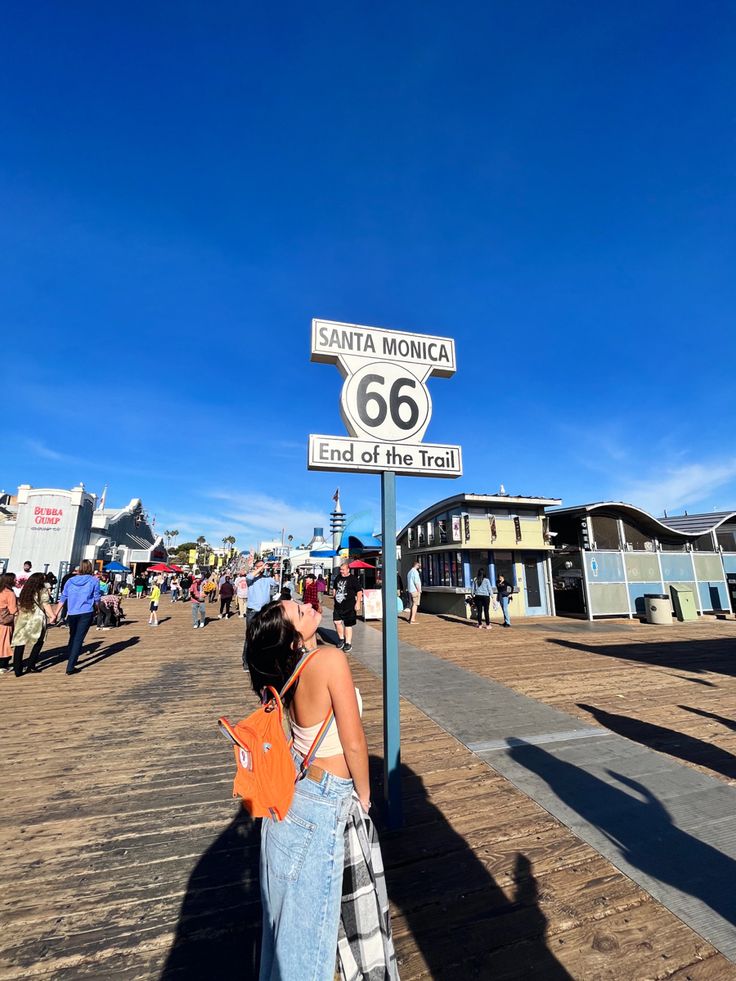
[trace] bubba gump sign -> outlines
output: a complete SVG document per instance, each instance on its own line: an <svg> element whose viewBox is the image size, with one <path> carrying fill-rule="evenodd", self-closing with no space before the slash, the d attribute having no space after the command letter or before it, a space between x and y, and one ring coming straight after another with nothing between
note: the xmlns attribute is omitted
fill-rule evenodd
<svg viewBox="0 0 736 981"><path fill-rule="evenodd" d="M57 527L61 522L63 515L63 508L35 506L33 514L33 527L52 528Z"/></svg>

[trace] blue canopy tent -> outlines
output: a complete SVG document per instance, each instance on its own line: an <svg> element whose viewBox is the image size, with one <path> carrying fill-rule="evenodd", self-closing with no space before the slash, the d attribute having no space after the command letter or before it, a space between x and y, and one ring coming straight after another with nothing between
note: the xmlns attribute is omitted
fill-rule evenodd
<svg viewBox="0 0 736 981"><path fill-rule="evenodd" d="M367 510L350 516L347 521L341 537L339 548L342 550L346 549L352 554L381 551L382 541L373 534L374 525L373 512Z"/></svg>
<svg viewBox="0 0 736 981"><path fill-rule="evenodd" d="M111 572L116 572L127 573L131 572L131 569L116 561L112 561L107 564L103 567L104 571Z"/></svg>
<svg viewBox="0 0 736 981"><path fill-rule="evenodd" d="M310 558L334 558L337 554L336 550L330 549L321 549L317 550L314 550L309 553Z"/></svg>

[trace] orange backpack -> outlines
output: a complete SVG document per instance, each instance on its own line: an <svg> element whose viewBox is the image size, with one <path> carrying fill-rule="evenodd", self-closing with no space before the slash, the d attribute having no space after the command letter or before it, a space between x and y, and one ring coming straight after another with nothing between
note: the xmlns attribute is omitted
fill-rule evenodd
<svg viewBox="0 0 736 981"><path fill-rule="evenodd" d="M254 713L234 724L224 717L218 720L220 732L233 743L236 766L233 795L242 797L244 806L253 817L269 817L282 821L292 803L296 782L304 776L334 718L332 708L324 720L308 753L304 758L296 775L291 749L292 740L287 740L283 725L284 712L282 698L298 678L318 648L304 654L280 692L270 686L263 690L267 700Z"/></svg>

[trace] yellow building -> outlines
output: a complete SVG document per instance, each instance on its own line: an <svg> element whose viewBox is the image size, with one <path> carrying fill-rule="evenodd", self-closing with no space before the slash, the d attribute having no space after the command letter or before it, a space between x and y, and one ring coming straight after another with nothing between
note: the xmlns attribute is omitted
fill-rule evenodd
<svg viewBox="0 0 736 981"><path fill-rule="evenodd" d="M404 583L409 569L416 558L421 562L422 592L421 611L466 616L470 613L464 598L470 593L471 579L483 568L494 585L501 573L514 587L512 617L555 614L550 557L553 550L545 509L561 505L560 499L498 495L459 494L438 502L417 515L399 532L398 543L401 549L400 572Z"/></svg>

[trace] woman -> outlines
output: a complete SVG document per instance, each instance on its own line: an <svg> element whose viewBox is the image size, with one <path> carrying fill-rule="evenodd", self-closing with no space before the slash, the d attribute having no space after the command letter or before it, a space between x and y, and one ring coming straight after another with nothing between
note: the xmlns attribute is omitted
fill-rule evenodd
<svg viewBox="0 0 736 981"><path fill-rule="evenodd" d="M34 573L28 579L21 592L18 602L18 610L13 637L13 667L16 678L23 674L23 659L27 644L32 645L28 666L28 672L39 672L37 664L46 635L47 624L55 622L59 607L52 606L50 593L44 573Z"/></svg>
<svg viewBox="0 0 736 981"><path fill-rule="evenodd" d="M11 644L17 608L17 601L14 590L16 577L14 573L7 573L0 576L0 675L7 672L12 654L12 648Z"/></svg>
<svg viewBox="0 0 736 981"><path fill-rule="evenodd" d="M486 570L481 568L478 572L472 584L472 593L474 598L476 611L478 629L482 629L483 625L482 620L485 619L485 628L491 630L491 625L489 612L490 602L493 591L492 585L486 574Z"/></svg>
<svg viewBox="0 0 736 981"><path fill-rule="evenodd" d="M230 578L230 574L225 574L224 581L219 587L220 603L220 610L219 619L230 619L230 608L235 590Z"/></svg>
<svg viewBox="0 0 736 981"><path fill-rule="evenodd" d="M66 672L67 676L77 673L76 662L81 652L85 637L93 618L94 608L101 598L98 579L92 574L93 568L90 560L83 560L80 564L79 573L67 580L59 599L67 604L67 621L69 628L68 658Z"/></svg>
<svg viewBox="0 0 736 981"><path fill-rule="evenodd" d="M323 722L333 710L335 716L304 778L297 780L293 802L285 820L263 819L260 874L263 915L263 934L260 980L280 978L308 978L318 981L332 981L335 970L344 858L344 830L355 792L363 812L369 812L370 800L367 745L361 721L361 705L344 652L327 645L308 662L295 686L283 696L292 722L295 769L302 762ZM267 685L281 689L304 654L317 649L316 632L322 615L309 604L285 600L268 604L253 616L246 633L251 682L257 694Z"/></svg>
<svg viewBox="0 0 736 981"><path fill-rule="evenodd" d="M509 604L512 600L513 588L505 579L504 575L498 575L496 586L497 592L497 598L502 610L503 616L503 627L511 627L509 615Z"/></svg>

